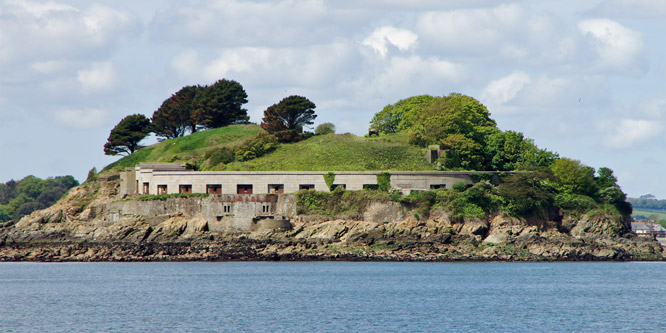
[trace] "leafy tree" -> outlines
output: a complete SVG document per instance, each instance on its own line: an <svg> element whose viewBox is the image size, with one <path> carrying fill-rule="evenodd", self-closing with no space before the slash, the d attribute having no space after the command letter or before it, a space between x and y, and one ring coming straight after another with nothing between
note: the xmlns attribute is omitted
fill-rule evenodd
<svg viewBox="0 0 666 333"><path fill-rule="evenodd" d="M409 129L412 125L413 120L436 98L429 95L421 95L407 98L399 101L394 104L387 105L383 110L374 115L374 116L370 123L371 128L373 128L383 133L394 133L403 131Z"/></svg>
<svg viewBox="0 0 666 333"><path fill-rule="evenodd" d="M152 115L151 121L153 125L153 130L156 135L167 138L174 138L184 136L188 128L192 134L196 131L196 125L193 119L193 102L197 92L202 87L196 86L187 86L182 88L162 103L162 104Z"/></svg>
<svg viewBox="0 0 666 333"><path fill-rule="evenodd" d="M579 194L589 196L594 196L597 189L594 177L594 169L581 163L580 161L567 158L561 158L556 160L551 168L557 180L557 186L560 191L569 194Z"/></svg>
<svg viewBox="0 0 666 333"><path fill-rule="evenodd" d="M532 139L527 138L522 141L521 155L518 164L517 169L523 168L538 167L549 167L560 157L557 153L548 151L548 150L538 148L534 143Z"/></svg>
<svg viewBox="0 0 666 333"><path fill-rule="evenodd" d="M617 187L617 178L613 175L613 171L609 168L605 167L600 167L597 172L597 177L594 178L599 189L605 189L611 187Z"/></svg>
<svg viewBox="0 0 666 333"><path fill-rule="evenodd" d="M335 133L335 126L333 123L327 122L321 124L317 126L315 130L315 134L319 135L323 135Z"/></svg>
<svg viewBox="0 0 666 333"><path fill-rule="evenodd" d="M238 120L249 120L246 109L242 108L242 105L248 102L247 98L248 96L241 84L235 81L231 80L222 79L210 86L206 86L198 89L193 101L193 119L195 123L207 128L216 128L226 126Z"/></svg>
<svg viewBox="0 0 666 333"><path fill-rule="evenodd" d="M488 164L490 170L507 171L518 169L517 168L519 164L524 146L523 141L525 140L522 133L518 132L510 131L501 132L499 131L488 136L486 145L484 147Z"/></svg>
<svg viewBox="0 0 666 333"><path fill-rule="evenodd" d="M240 161L245 161L260 157L268 153L277 148L278 144L278 140L275 136L265 132L261 132L251 139L247 140L237 147L235 151L235 160Z"/></svg>
<svg viewBox="0 0 666 333"><path fill-rule="evenodd" d="M5 222L11 220L11 217L5 208L0 206L0 222Z"/></svg>
<svg viewBox="0 0 666 333"><path fill-rule="evenodd" d="M554 175L552 171L545 167L530 169L528 173L520 173L510 175L504 179L502 183L498 185L498 191L504 200L503 205L503 209L509 214L513 216L527 216L541 218L548 218L553 212L554 195L556 191L550 184L554 179Z"/></svg>
<svg viewBox="0 0 666 333"><path fill-rule="evenodd" d="M312 125L314 120L317 116L314 111L316 105L305 97L293 95L280 100L282 101L269 107L264 112L264 116L262 119L261 127L268 132L276 135L281 142L292 142L299 141L302 137L303 126Z"/></svg>
<svg viewBox="0 0 666 333"><path fill-rule="evenodd" d="M145 138L150 133L151 129L150 119L141 114L135 114L123 118L111 131L106 144L104 146L104 153L107 155L113 155L124 154L129 155L142 147L138 143Z"/></svg>

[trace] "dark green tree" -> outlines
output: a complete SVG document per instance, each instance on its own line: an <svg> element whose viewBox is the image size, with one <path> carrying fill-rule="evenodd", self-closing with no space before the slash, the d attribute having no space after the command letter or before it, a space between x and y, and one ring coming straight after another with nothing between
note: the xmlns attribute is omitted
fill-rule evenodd
<svg viewBox="0 0 666 333"><path fill-rule="evenodd" d="M264 116L262 119L261 127L268 132L276 135L281 142L292 142L299 141L302 137L303 127L314 123L313 121L317 116L314 111L316 105L305 97L292 95L281 100L280 102L269 107L264 112Z"/></svg>
<svg viewBox="0 0 666 333"><path fill-rule="evenodd" d="M248 96L241 84L235 81L231 80L222 79L210 86L203 87L198 89L193 101L193 119L196 124L208 128L216 128L226 126L240 120L249 120L246 109L242 108L242 105L248 102L247 98Z"/></svg>
<svg viewBox="0 0 666 333"><path fill-rule="evenodd" d="M169 139L184 136L188 130L192 133L196 132L196 125L193 119L193 104L197 91L202 87L196 86L187 86L182 88L162 103L162 104L153 114L151 120L153 127L153 132L158 136L164 137Z"/></svg>
<svg viewBox="0 0 666 333"><path fill-rule="evenodd" d="M135 114L123 118L111 131L106 144L104 146L104 152L106 155L131 154L141 147L138 143L142 140L151 132L151 127L150 120L145 116L141 114Z"/></svg>

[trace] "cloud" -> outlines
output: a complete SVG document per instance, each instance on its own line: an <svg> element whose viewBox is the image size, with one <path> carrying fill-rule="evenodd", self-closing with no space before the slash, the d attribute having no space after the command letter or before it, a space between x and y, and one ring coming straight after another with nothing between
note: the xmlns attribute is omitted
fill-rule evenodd
<svg viewBox="0 0 666 333"><path fill-rule="evenodd" d="M104 124L107 114L106 110L96 109L70 109L57 112L54 117L57 122L67 127L78 129L98 128Z"/></svg>
<svg viewBox="0 0 666 333"><path fill-rule="evenodd" d="M617 149L624 149L646 141L651 138L659 135L661 131L662 127L659 123L650 120L630 119L627 118L623 119L611 129L611 133L604 138L604 143L607 147Z"/></svg>
<svg viewBox="0 0 666 333"><path fill-rule="evenodd" d="M180 2L157 13L150 25L150 33L152 38L192 46L208 45L212 42L230 47L236 47L261 44L266 46L303 45L319 42L322 38L330 36L329 30L334 29L335 25L325 23L331 18L324 0L289 0L260 2L233 0L220 0L217 1L198 2L194 5L184 4Z"/></svg>
<svg viewBox="0 0 666 333"><path fill-rule="evenodd" d="M662 0L606 0L590 11L591 14L606 17L629 18L661 18L666 17L666 1Z"/></svg>
<svg viewBox="0 0 666 333"><path fill-rule="evenodd" d="M362 44L372 47L373 49L383 57L388 53L388 44L392 45L403 51L407 51L411 49L415 46L418 36L409 30L396 28L391 26L386 26L375 29L372 34L363 40Z"/></svg>
<svg viewBox="0 0 666 333"><path fill-rule="evenodd" d="M642 39L642 34L625 27L615 21L607 19L590 19L579 22L578 29L583 36L587 37L591 45L597 53L601 62L600 69L608 69L637 74L643 73L645 69L641 57L644 47Z"/></svg>
<svg viewBox="0 0 666 333"><path fill-rule="evenodd" d="M244 47L222 49L215 58L206 59L199 52L192 50L184 51L173 58L171 66L181 77L211 83L222 78L236 79L244 84L251 84L259 87L274 86L280 86L284 88L291 86L304 86L313 87L326 86L330 87L341 81L349 66L357 66L359 54L348 42L336 42L329 44L314 45L307 47L277 48L261 47Z"/></svg>
<svg viewBox="0 0 666 333"><path fill-rule="evenodd" d="M94 63L91 68L78 71L77 78L82 87L84 92L91 93L107 91L111 89L115 86L117 79L117 74L113 64L107 62L103 63Z"/></svg>
<svg viewBox="0 0 666 333"><path fill-rule="evenodd" d="M498 105L506 103L514 99L519 92L528 84L532 81L531 77L526 73L522 71L516 71L507 76L490 82L483 90L480 96L482 101L491 105Z"/></svg>

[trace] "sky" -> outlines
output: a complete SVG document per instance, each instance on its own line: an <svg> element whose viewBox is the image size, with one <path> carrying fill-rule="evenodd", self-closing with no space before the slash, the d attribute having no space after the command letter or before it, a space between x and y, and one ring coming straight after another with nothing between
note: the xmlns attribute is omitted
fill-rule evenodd
<svg viewBox="0 0 666 333"><path fill-rule="evenodd" d="M334 122L338 133L366 134L371 117L385 106L415 95L443 96L455 92L472 96L487 106L500 129L522 132L539 146L596 168L611 167L629 197L650 193L666 199L666 148L663 143L666 128L666 0L507 1L487 0L298 0L256 1L234 0L202 1L165 0L51 1L0 0L0 182L32 175L43 178L70 174L82 182L91 168L100 169L119 158L102 153L110 131L124 116L139 113L150 117L162 102L185 85L209 85L222 78L241 82L249 97L246 106L252 122L260 122L264 109L290 95L302 95L316 103L317 123Z"/></svg>

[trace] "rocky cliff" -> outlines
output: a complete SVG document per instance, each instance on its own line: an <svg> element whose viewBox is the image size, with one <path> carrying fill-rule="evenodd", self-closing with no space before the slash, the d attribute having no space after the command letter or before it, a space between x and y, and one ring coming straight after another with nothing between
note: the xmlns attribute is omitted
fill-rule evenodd
<svg viewBox="0 0 666 333"><path fill-rule="evenodd" d="M83 261L216 260L406 260L430 261L541 260L664 260L664 251L658 242L632 234L628 228L628 221L621 217L602 214L591 216L561 216L555 221L534 221L497 215L481 219L461 219L452 217L444 210L432 210L427 218L419 218L408 207L392 201L373 201L364 206L362 214L339 216L294 215L290 217L291 227L288 231L277 228L258 228L245 232L215 228L207 215L187 206L201 204L200 198L177 198L180 208L159 214L121 214L115 208L123 198L118 195L118 176L110 176L72 189L67 196L53 206L25 217L19 223L0 226L0 261ZM133 202L136 211L142 202Z"/></svg>

